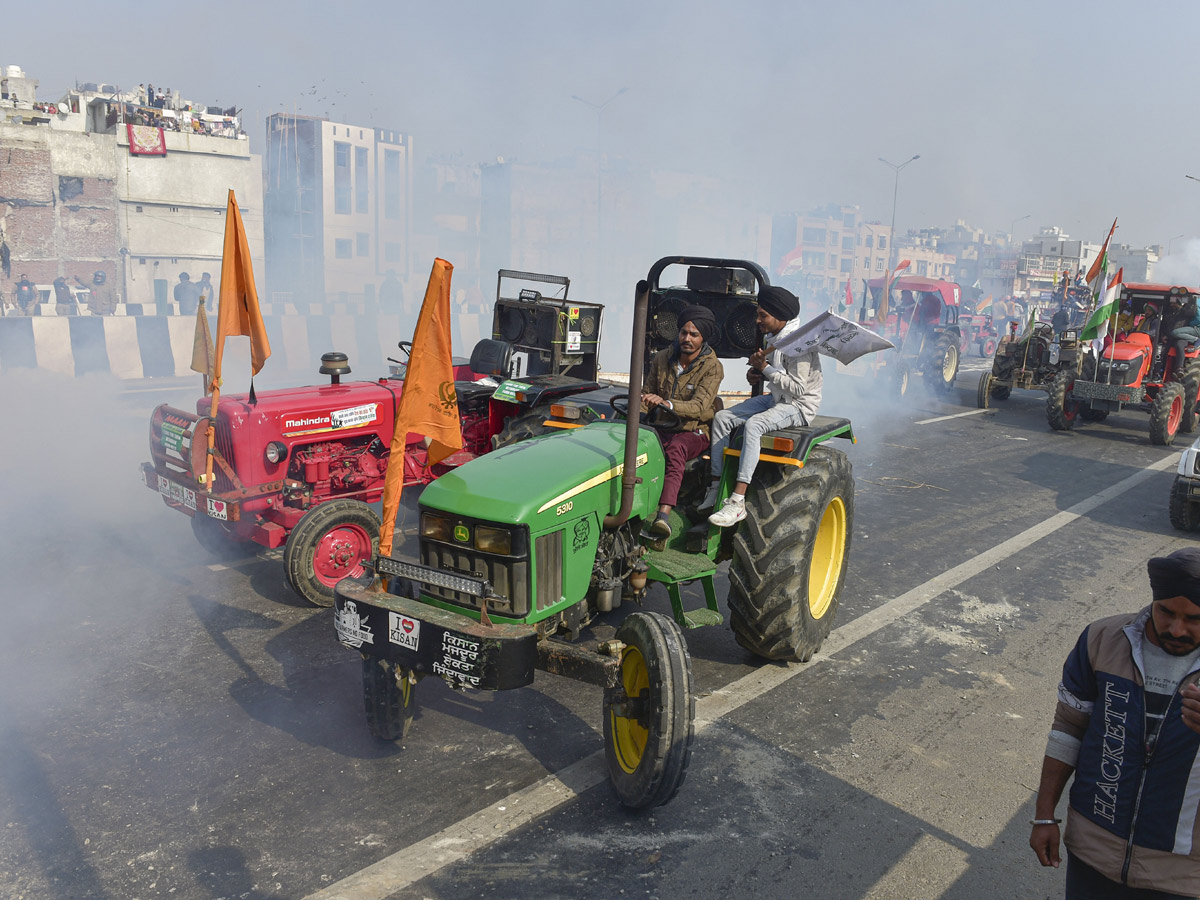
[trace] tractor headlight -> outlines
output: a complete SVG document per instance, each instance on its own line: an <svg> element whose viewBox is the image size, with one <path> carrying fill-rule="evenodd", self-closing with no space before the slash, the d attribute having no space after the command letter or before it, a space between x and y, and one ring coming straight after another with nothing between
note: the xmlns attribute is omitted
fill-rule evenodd
<svg viewBox="0 0 1200 900"><path fill-rule="evenodd" d="M277 464L287 457L287 446L277 441L270 441L265 448L265 456L267 461L272 464Z"/></svg>
<svg viewBox="0 0 1200 900"><path fill-rule="evenodd" d="M453 529L451 521L445 517L423 512L420 517L420 537L445 542L453 541Z"/></svg>
<svg viewBox="0 0 1200 900"><path fill-rule="evenodd" d="M511 555L512 547L512 535L510 530L480 525L475 528L474 544L476 549L482 552L504 555Z"/></svg>

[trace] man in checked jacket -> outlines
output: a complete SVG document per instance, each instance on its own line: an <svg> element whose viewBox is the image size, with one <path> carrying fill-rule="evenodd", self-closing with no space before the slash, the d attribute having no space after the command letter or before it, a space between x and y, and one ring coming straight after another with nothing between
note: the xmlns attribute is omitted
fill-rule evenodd
<svg viewBox="0 0 1200 900"><path fill-rule="evenodd" d="M1073 772L1065 835L1067 854L1066 900L1106 900L1110 898L1198 898L1200 890L1200 687L1200 548L1187 548L1147 562L1153 602L1142 611L1099 620L1086 627L1064 665L1056 712L1043 763L1030 844L1043 866L1059 866L1059 823L1054 810Z"/></svg>

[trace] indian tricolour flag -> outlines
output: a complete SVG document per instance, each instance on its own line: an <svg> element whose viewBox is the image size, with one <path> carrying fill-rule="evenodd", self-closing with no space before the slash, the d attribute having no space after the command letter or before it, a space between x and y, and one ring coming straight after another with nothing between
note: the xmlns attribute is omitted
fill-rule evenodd
<svg viewBox="0 0 1200 900"><path fill-rule="evenodd" d="M993 302L993 295L989 295L977 304L975 309L977 314L990 314Z"/></svg>
<svg viewBox="0 0 1200 900"><path fill-rule="evenodd" d="M1103 348L1103 340L1108 333L1110 320L1116 315L1118 301L1123 281L1123 267L1116 274L1108 284L1081 333L1081 340L1093 340L1097 355Z"/></svg>

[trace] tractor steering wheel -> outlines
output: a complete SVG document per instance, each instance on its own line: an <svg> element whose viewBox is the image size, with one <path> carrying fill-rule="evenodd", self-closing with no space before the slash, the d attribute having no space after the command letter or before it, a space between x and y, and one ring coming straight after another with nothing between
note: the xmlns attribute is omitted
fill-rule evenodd
<svg viewBox="0 0 1200 900"><path fill-rule="evenodd" d="M682 419L674 410L661 406L656 406L641 418L649 426L666 430L677 430L682 424ZM628 419L628 395L616 395L610 399L610 405L614 412L622 419Z"/></svg>
<svg viewBox="0 0 1200 900"><path fill-rule="evenodd" d="M404 352L406 365L411 358L412 350L413 347L412 342L406 341L399 341L397 347Z"/></svg>

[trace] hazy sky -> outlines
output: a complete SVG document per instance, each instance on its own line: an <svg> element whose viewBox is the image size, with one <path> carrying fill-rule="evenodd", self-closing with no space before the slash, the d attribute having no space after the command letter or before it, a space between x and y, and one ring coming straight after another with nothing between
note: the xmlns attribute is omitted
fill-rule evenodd
<svg viewBox="0 0 1200 900"><path fill-rule="evenodd" d="M598 113L570 97L576 94L598 104L627 87L602 113L602 146L639 164L719 175L770 211L801 210L828 202L858 203L869 217L889 220L894 173L877 160L922 156L901 174L898 228L951 223L957 218L1002 231L1025 214L1016 232L1025 237L1041 224L1060 224L1073 236L1099 242L1114 215L1121 217L1119 240L1140 245L1199 235L1200 184L1183 178L1200 172L1195 81L1200 6L1194 3L860 2L849 3L571 2L280 3L130 4L115 0L99 11L92 3L22 4L5 10L4 41L0 63L20 65L41 82L39 97L52 100L77 79L130 86L149 81L199 101L244 107L252 136L261 140L261 120L272 111L292 111L413 133L418 159L435 151L483 162L502 156L537 162L595 146Z"/></svg>

